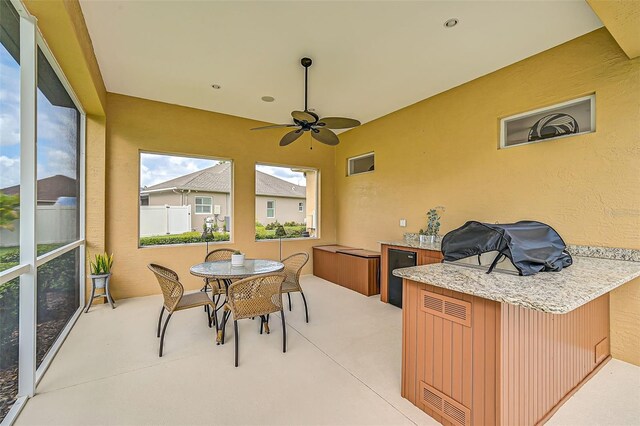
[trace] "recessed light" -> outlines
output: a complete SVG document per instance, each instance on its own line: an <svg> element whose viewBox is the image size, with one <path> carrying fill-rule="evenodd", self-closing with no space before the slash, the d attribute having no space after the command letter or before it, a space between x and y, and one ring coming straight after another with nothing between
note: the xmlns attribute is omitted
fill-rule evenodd
<svg viewBox="0 0 640 426"><path fill-rule="evenodd" d="M212 88L218 90L216 89L221 89L221 86L217 84L212 84L211 86Z"/></svg>
<svg viewBox="0 0 640 426"><path fill-rule="evenodd" d="M457 18L452 18L445 21L444 26L444 27L449 28L455 27L459 22L459 19Z"/></svg>
<svg viewBox="0 0 640 426"><path fill-rule="evenodd" d="M267 102L272 102L276 99L274 97L270 96L263 96L261 97L262 101Z"/></svg>

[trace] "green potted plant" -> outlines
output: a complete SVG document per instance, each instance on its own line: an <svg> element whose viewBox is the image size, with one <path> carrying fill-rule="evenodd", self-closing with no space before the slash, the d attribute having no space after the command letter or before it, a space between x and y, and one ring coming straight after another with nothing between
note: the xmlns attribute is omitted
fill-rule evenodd
<svg viewBox="0 0 640 426"><path fill-rule="evenodd" d="M238 250L237 250L232 254L231 259L231 266L243 266L244 264L245 258L245 254Z"/></svg>
<svg viewBox="0 0 640 426"><path fill-rule="evenodd" d="M426 229L420 229L419 233L420 243L433 244L439 232L440 226L440 221L441 217L437 210L445 210L441 207L431 208L427 213L427 225Z"/></svg>
<svg viewBox="0 0 640 426"><path fill-rule="evenodd" d="M111 270L113 263L113 254L109 255L106 253L102 254L96 254L94 260L90 260L90 270L91 274L90 276L95 282L96 288L105 288L108 280L111 275Z"/></svg>

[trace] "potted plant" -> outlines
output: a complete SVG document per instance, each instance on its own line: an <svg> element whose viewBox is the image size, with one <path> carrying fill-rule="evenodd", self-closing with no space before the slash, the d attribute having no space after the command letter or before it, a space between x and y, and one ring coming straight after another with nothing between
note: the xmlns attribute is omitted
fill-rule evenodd
<svg viewBox="0 0 640 426"><path fill-rule="evenodd" d="M231 258L231 266L243 266L244 264L245 258L245 254L244 254L240 251L236 250L232 255Z"/></svg>
<svg viewBox="0 0 640 426"><path fill-rule="evenodd" d="M96 288L105 288L108 280L111 275L111 269L113 262L113 254L109 255L106 253L102 254L96 254L94 260L90 261L90 269L91 273L90 277L94 280Z"/></svg>
<svg viewBox="0 0 640 426"><path fill-rule="evenodd" d="M439 232L440 226L440 216L437 209L444 209L441 207L431 208L427 213L427 225L426 229L420 229L419 233L420 243L433 244Z"/></svg>

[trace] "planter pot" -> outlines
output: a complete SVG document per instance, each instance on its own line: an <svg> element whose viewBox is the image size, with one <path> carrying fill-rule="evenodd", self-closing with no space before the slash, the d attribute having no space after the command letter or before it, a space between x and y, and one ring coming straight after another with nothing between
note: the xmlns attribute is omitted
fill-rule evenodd
<svg viewBox="0 0 640 426"><path fill-rule="evenodd" d="M95 285L95 288L102 289L104 289L109 278L111 274L105 274L101 275L90 275L90 278L94 281Z"/></svg>
<svg viewBox="0 0 640 426"><path fill-rule="evenodd" d="M434 235L420 235L419 238L421 244L431 244L435 243L435 240L436 236Z"/></svg>
<svg viewBox="0 0 640 426"><path fill-rule="evenodd" d="M233 254L231 257L231 265L234 266L243 266L244 264L245 256L244 254L236 255L238 254Z"/></svg>

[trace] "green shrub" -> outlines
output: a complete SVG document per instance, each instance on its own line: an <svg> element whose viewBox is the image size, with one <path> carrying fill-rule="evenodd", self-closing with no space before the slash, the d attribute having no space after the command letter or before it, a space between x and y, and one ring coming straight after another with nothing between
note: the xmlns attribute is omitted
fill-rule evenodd
<svg viewBox="0 0 640 426"><path fill-rule="evenodd" d="M290 222L285 222L284 225L286 227L305 227L306 229L306 225L303 223L297 223L293 221L288 221Z"/></svg>
<svg viewBox="0 0 640 426"><path fill-rule="evenodd" d="M202 234L198 232L190 232L182 234L140 237L140 246L166 245L177 244L199 243L209 241L229 241L231 236L227 233L222 233L216 232L209 234L206 238L202 238Z"/></svg>
<svg viewBox="0 0 640 426"><path fill-rule="evenodd" d="M265 229L270 230L275 230L282 225L276 220L274 222L270 223L265 226Z"/></svg>

